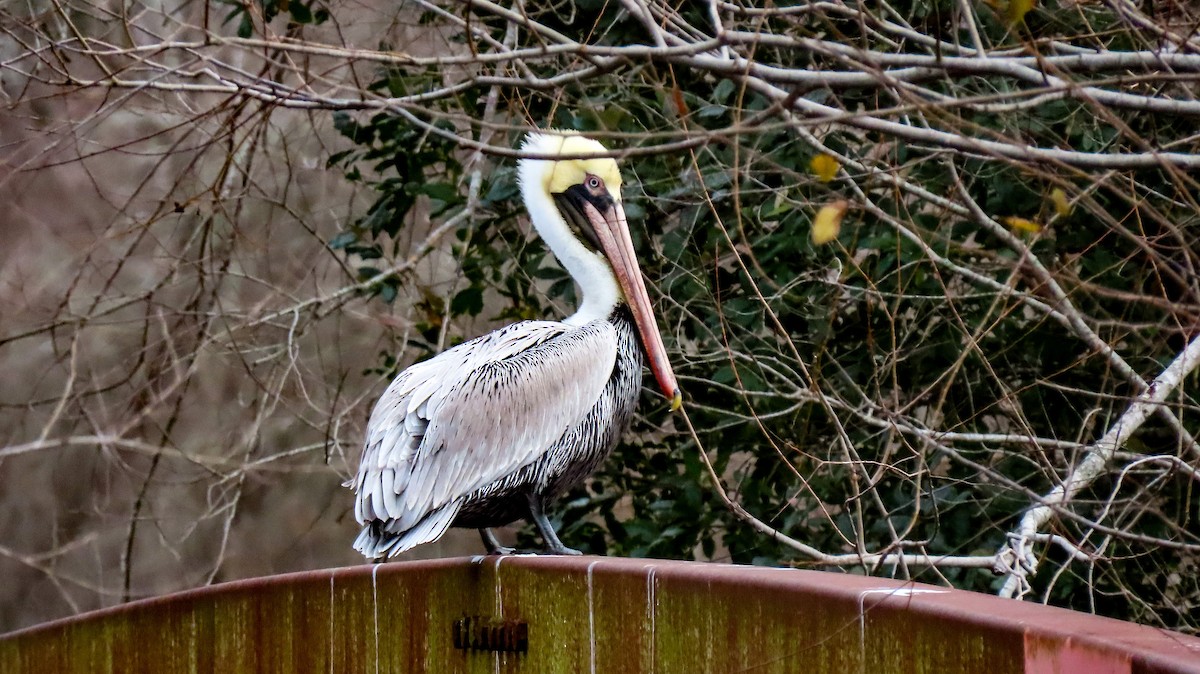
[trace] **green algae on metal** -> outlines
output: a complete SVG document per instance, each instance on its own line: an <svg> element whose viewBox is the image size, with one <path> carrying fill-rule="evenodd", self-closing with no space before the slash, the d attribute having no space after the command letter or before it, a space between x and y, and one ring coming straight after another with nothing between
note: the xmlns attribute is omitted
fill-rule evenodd
<svg viewBox="0 0 1200 674"><path fill-rule="evenodd" d="M1047 671L1080 663L1122 672L1200 672L1200 640L1097 617L966 592L856 575L649 560L552 557L484 557L355 567L237 582L121 606L0 636L0 672L222 673L327 672L402 673L711 672L750 671L775 674L840 672Z"/></svg>

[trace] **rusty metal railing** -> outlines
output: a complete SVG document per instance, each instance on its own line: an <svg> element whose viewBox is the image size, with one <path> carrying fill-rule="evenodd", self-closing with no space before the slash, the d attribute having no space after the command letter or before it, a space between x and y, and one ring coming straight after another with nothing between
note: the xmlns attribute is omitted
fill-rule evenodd
<svg viewBox="0 0 1200 674"><path fill-rule="evenodd" d="M468 672L713 672L831 672L1010 672L1082 674L1200 672L1200 639L1076 612L932 586L844 574L697 563L585 557L487 557L387 564L293 574L231 583L125 605L0 636L0 673L15 674L54 672L174 673L179 672L365 672L369 673Z"/></svg>

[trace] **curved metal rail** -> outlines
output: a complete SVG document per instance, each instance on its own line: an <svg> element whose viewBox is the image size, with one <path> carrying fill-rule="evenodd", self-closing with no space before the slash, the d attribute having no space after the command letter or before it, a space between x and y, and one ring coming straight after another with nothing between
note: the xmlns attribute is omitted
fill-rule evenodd
<svg viewBox="0 0 1200 674"><path fill-rule="evenodd" d="M853 672L1200 673L1200 639L1165 631L1055 608L933 586L833 573L649 560L584 557L487 557L386 564L293 574L235 582L129 604L0 636L0 673L19 674L50 672L224 672L605 672L761 672Z"/></svg>

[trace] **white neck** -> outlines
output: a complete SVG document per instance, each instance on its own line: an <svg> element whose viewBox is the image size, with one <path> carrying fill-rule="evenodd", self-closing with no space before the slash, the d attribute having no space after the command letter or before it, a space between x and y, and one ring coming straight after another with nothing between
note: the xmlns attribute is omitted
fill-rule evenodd
<svg viewBox="0 0 1200 674"><path fill-rule="evenodd" d="M520 166L520 183L523 199L535 228L558 260L573 278L582 293L582 301L576 312L563 321L570 325L582 325L595 320L608 318L621 300L621 292L609 263L602 255L587 248L575 237L536 173L544 169L546 162L526 160Z"/></svg>

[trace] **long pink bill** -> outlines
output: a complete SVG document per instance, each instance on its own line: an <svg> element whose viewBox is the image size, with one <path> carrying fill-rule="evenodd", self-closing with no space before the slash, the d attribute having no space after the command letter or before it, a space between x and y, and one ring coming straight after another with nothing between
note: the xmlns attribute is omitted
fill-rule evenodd
<svg viewBox="0 0 1200 674"><path fill-rule="evenodd" d="M670 411L678 410L682 403L681 392L666 353L664 344L655 320L651 304L635 254L624 211L620 203L614 200L611 207L601 214L589 201L584 203L584 212L591 223L604 253L611 263L618 282L631 310L649 360L649 366L661 390L670 401Z"/></svg>

